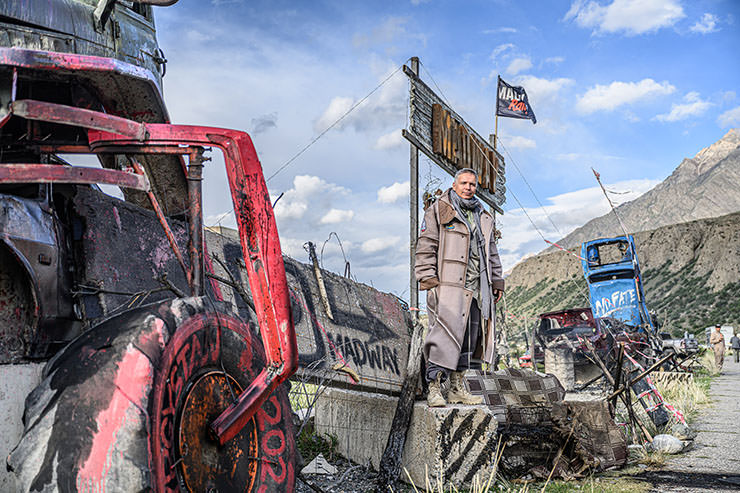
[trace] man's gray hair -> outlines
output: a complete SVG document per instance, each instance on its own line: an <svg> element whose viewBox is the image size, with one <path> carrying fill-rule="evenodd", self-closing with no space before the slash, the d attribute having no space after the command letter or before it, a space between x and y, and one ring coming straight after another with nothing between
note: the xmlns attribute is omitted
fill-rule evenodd
<svg viewBox="0 0 740 493"><path fill-rule="evenodd" d="M473 174L475 177L477 183L478 180L478 173L474 170L470 168L462 168L455 173L454 177L454 181L456 182L459 176L466 173Z"/></svg>

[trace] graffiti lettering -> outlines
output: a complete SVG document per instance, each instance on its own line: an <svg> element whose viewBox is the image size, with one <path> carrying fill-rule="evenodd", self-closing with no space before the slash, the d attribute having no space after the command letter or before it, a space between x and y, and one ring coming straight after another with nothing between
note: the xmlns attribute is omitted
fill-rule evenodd
<svg viewBox="0 0 740 493"><path fill-rule="evenodd" d="M610 297L603 297L599 300L595 300L593 304L594 308L595 316L599 318L608 316L621 309L634 307L636 303L636 293L635 289L630 289L626 290L612 292Z"/></svg>
<svg viewBox="0 0 740 493"><path fill-rule="evenodd" d="M352 339L348 337L337 334L327 333L328 339L346 359L351 359L353 364L359 367L363 367L368 364L371 369L376 369L391 372L399 376L400 374L397 349L380 344L373 344L369 341L362 341L356 338ZM337 359L337 354L333 356Z"/></svg>

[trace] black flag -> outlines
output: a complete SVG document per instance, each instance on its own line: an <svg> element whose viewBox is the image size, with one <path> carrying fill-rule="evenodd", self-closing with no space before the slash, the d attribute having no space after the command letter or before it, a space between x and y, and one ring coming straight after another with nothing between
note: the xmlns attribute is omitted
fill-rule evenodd
<svg viewBox="0 0 740 493"><path fill-rule="evenodd" d="M525 89L520 86L511 86L499 77L497 91L497 104L496 113L498 116L522 119L531 119L533 123L536 123L536 118L528 99Z"/></svg>

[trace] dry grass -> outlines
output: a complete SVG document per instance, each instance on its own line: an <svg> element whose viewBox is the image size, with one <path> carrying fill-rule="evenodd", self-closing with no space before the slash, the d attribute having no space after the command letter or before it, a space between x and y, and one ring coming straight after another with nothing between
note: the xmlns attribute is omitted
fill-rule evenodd
<svg viewBox="0 0 740 493"><path fill-rule="evenodd" d="M656 382L656 386L666 402L670 404L685 417L688 421L692 421L698 414L700 410L711 403L708 392L708 388L701 379L693 378L689 382L676 380L664 382Z"/></svg>
<svg viewBox="0 0 740 493"><path fill-rule="evenodd" d="M640 457L637 462L646 466L651 469L659 469L663 468L666 464L667 458L666 454L659 452L651 452L643 450L640 451Z"/></svg>

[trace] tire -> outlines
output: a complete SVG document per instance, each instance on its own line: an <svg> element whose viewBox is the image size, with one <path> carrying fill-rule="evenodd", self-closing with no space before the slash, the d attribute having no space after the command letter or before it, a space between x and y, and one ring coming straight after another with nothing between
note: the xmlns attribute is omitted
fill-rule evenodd
<svg viewBox="0 0 740 493"><path fill-rule="evenodd" d="M264 367L265 356L261 341L242 321L207 307L201 298L188 298L150 305L110 318L80 336L53 358L44 369L44 381L26 398L23 438L8 458L8 467L15 472L19 491L65 492L142 491L169 492L183 491L210 492L293 492L296 452L290 408L284 384L273 393L251 421L236 437L220 448L207 434L207 424L221 413Z"/></svg>

